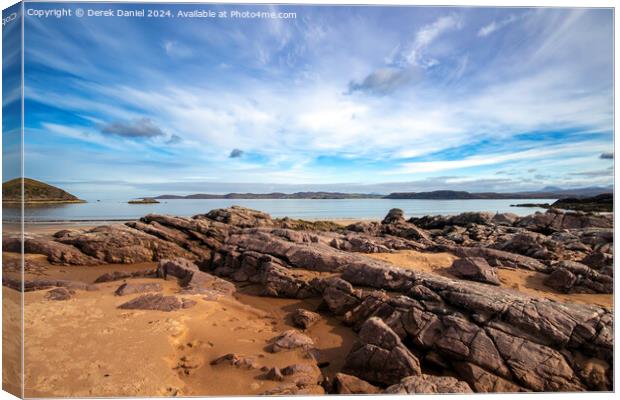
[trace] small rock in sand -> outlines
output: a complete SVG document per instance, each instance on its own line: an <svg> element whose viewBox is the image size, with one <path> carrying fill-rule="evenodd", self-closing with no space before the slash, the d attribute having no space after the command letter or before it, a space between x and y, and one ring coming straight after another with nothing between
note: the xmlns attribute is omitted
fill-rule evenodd
<svg viewBox="0 0 620 400"><path fill-rule="evenodd" d="M303 309L298 309L292 313L292 321L294 324L296 326L303 329L307 329L314 324L319 321L321 317L319 314Z"/></svg>
<svg viewBox="0 0 620 400"><path fill-rule="evenodd" d="M175 296L165 296L161 294L145 294L129 301L119 306L120 309L158 310L168 312L191 307L195 305L195 301L187 299L179 298Z"/></svg>
<svg viewBox="0 0 620 400"><path fill-rule="evenodd" d="M49 300L61 301L62 300L69 300L75 292L75 291L63 287L59 287L48 291L45 297Z"/></svg>

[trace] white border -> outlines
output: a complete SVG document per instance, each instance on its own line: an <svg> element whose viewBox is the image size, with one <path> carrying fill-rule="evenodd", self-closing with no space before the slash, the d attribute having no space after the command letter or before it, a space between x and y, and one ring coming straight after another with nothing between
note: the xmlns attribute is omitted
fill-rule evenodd
<svg viewBox="0 0 620 400"><path fill-rule="evenodd" d="M237 4L241 3L248 4L312 4L369 5L448 6L514 7L597 7L614 8L615 15L615 2L608 0L596 0L582 1L574 0L505 0L501 1L483 0L435 0L417 1L397 0L383 1L377 0L373 1L365 0L324 0L268 1L246 0L241 1L227 0L198 2L175 0L165 0L133 1L121 0L115 2L130 3L225 3ZM587 396L588 400L611 399L614 394L606 393L586 392L588 393L546 393L510 394L483 394L467 395L464 399L489 399L497 397L503 399L527 399L542 396L546 399L560 400L581 398ZM619 34L614 25L614 78L618 71L618 64L616 58ZM4 9L16 3L14 0L0 0L0 7ZM448 399L454 399L455 395L435 395L433 399L441 400ZM16 398L6 392L0 391L0 400ZM393 399L393 396L374 395L371 399ZM619 374L618 370L620 366L616 365L614 373L614 383L618 382ZM106 1L63 1L69 3L105 2ZM614 217L614 237L618 224L617 212ZM309 396L282 396L285 398L296 399L305 398ZM614 107L618 88L614 79ZM338 398L347 399L359 398L359 396L338 396ZM614 117L614 139L618 126ZM614 140L614 150L617 155L619 146ZM618 183L618 177L614 175L614 190ZM618 282L615 282L614 293L618 293ZM245 396L245 398L254 399L259 399L260 397ZM41 0L28 0L28 2L45 2ZM617 296L615 296L615 310L617 310ZM617 347L614 345L614 357L617 353ZM2 86L1 73L0 75L0 91ZM0 39L0 54L2 49L2 44ZM618 314L614 311L614 320ZM616 245L614 249L617 255ZM0 358L2 353L0 349Z"/></svg>

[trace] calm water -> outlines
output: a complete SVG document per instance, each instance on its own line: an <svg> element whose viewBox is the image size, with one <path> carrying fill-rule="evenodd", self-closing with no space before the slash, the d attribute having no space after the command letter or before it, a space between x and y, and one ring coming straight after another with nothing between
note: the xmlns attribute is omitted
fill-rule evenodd
<svg viewBox="0 0 620 400"><path fill-rule="evenodd" d="M305 219L382 219L391 208L402 208L407 216L417 216L442 214L447 215L470 211L510 212L521 215L525 215L544 210L539 208L510 207L510 204L523 203L552 203L555 199L481 200L401 200L379 199L315 200L239 200L218 199L214 200L162 200L160 204L128 204L124 201L108 201L33 207L26 208L25 219L30 222L112 220L136 219L150 213L155 213L179 216L191 216L207 212L213 209L238 205L266 212L275 217L286 217ZM17 220L19 216L19 209L3 208L4 220Z"/></svg>

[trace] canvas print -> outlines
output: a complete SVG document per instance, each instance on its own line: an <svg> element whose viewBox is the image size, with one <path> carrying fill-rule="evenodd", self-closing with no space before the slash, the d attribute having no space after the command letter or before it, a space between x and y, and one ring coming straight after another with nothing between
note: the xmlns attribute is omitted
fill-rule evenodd
<svg viewBox="0 0 620 400"><path fill-rule="evenodd" d="M613 151L613 8L455 7L106 2L25 2L3 10L3 201L2 280L3 306L3 389L20 397L78 397L387 394L613 391L614 310Z"/></svg>

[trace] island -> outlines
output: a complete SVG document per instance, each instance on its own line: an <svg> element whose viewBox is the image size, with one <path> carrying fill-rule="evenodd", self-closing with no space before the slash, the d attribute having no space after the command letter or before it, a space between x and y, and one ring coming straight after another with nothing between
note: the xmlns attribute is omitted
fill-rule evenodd
<svg viewBox="0 0 620 400"><path fill-rule="evenodd" d="M8 205L14 205L23 203L27 205L66 204L67 203L85 203L87 202L57 187L47 184L43 182L28 178L23 178L23 199L22 196L22 178L16 178L3 183L2 187L3 199L3 204Z"/></svg>
<svg viewBox="0 0 620 400"><path fill-rule="evenodd" d="M577 198L566 198L560 199L551 204L545 203L527 203L510 205L514 207L533 207L546 208L548 209L553 208L567 210L590 212L613 212L613 193L605 193L593 197Z"/></svg>
<svg viewBox="0 0 620 400"><path fill-rule="evenodd" d="M161 203L157 200L153 198L144 198L140 199L136 199L128 201L128 204L157 204Z"/></svg>

